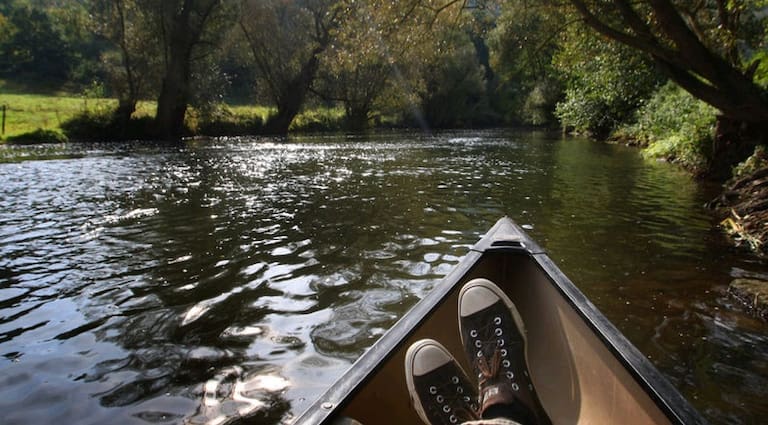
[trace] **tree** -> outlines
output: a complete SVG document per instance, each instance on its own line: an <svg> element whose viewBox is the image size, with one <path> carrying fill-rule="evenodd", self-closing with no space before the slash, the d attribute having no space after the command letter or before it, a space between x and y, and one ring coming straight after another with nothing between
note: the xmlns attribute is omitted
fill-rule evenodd
<svg viewBox="0 0 768 425"><path fill-rule="evenodd" d="M26 75L30 75L38 79L44 78L61 82L66 80L72 65L72 59L67 45L59 33L55 30L54 25L48 14L43 9L20 7L11 10L9 15L2 26L5 42L0 44L0 75L16 77Z"/></svg>
<svg viewBox="0 0 768 425"><path fill-rule="evenodd" d="M288 1L266 0L245 0L244 9L239 25L248 42L261 79L265 84L267 93L277 108L277 113L270 116L263 131L270 134L286 134L293 120L303 105L320 66L320 56L331 43L332 33L339 24L338 20L341 8L337 6L335 1L323 0L306 0Z"/></svg>
<svg viewBox="0 0 768 425"><path fill-rule="evenodd" d="M218 17L226 21L227 11L221 0L180 0L172 2L157 0L156 6L162 19L160 33L163 37L165 52L164 57L165 69L158 101L155 123L158 136L167 140L174 140L182 136L184 129L184 120L191 96L191 81L194 53L203 55L211 51L217 44L215 40L222 31L207 31ZM205 40L207 34L211 39Z"/></svg>
<svg viewBox="0 0 768 425"><path fill-rule="evenodd" d="M495 119L490 107L486 84L488 76L478 57L477 47L467 32L463 29L459 28L443 32L442 38L449 43L429 65L425 74L425 86L421 103L425 119L433 127L443 128L457 126L461 127L491 124Z"/></svg>
<svg viewBox="0 0 768 425"><path fill-rule="evenodd" d="M344 25L339 30L331 47L323 59L322 97L343 104L345 111L346 127L352 130L362 130L366 128L377 100L387 86L395 68L400 69L401 85L412 85L405 81L402 65L402 54L410 47L418 43L410 34L406 35L410 41L407 45L396 42L393 36L397 34L404 35L407 31L402 22L406 19L397 20L396 4L388 1L366 0L368 1L351 2L344 10ZM407 90L397 90L397 97L415 102L415 96ZM397 87L390 86L394 91Z"/></svg>
<svg viewBox="0 0 768 425"><path fill-rule="evenodd" d="M580 26L569 26L561 35L560 46L552 61L562 78L566 87L565 98L557 104L556 113L563 126L574 129L578 132L604 138L623 124L632 121L635 112L648 99L664 80L645 55L627 46L605 39L587 28Z"/></svg>
<svg viewBox="0 0 768 425"><path fill-rule="evenodd" d="M764 138L768 132L768 94L764 88L755 83L755 72L765 57L755 54L765 49L762 31L765 27L765 2L761 0L715 0L691 2L687 1L653 0L631 2L626 0L598 1L568 0L584 23L604 36L634 48L648 55L669 78L696 97L719 109L723 115L731 120L758 127Z"/></svg>
<svg viewBox="0 0 768 425"><path fill-rule="evenodd" d="M498 82L494 99L496 108L506 114L505 121L514 124L525 124L542 125L555 123L555 118L553 114L556 102L562 97L563 88L557 71L553 66L553 58L560 47L560 36L567 25L567 20L561 11L555 8L547 9L514 2L507 2L503 4L502 12L489 36L488 43L491 50L491 63L496 73Z"/></svg>
<svg viewBox="0 0 768 425"><path fill-rule="evenodd" d="M398 111L418 109L426 84L425 75L434 59L442 54L448 48L440 38L445 27L456 23L460 16L461 9L459 3L450 4L447 8L436 7L437 1L429 1L422 3L418 1L367 0L348 3L344 10L343 26L339 30L331 48L324 59L324 97L344 104L348 128L355 130L366 128L375 111Z"/></svg>
<svg viewBox="0 0 768 425"><path fill-rule="evenodd" d="M120 127L124 128L135 111L137 103L140 99L149 95L148 87L152 85L151 76L158 71L160 48L157 42L157 26L151 13L153 10L139 0L92 0L91 7L94 30L113 44L114 48L107 51L101 57L110 80L110 84L118 98L118 106L113 116Z"/></svg>

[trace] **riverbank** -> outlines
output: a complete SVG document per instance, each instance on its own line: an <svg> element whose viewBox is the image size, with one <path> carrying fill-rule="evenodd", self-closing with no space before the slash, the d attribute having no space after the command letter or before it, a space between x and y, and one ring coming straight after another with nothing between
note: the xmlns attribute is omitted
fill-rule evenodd
<svg viewBox="0 0 768 425"><path fill-rule="evenodd" d="M763 147L758 147L753 155L734 169L735 176L725 184L722 194L708 205L722 218L721 224L726 231L738 245L743 245L759 255L764 256L768 255L768 155Z"/></svg>
<svg viewBox="0 0 768 425"><path fill-rule="evenodd" d="M0 94L0 107L5 106L4 123L0 141L15 144L59 143L70 141L95 140L104 141L146 139L152 139L152 124L156 103L152 101L139 102L131 120L126 123L119 123L114 120L113 112L117 106L117 100L89 94L54 93L44 94L17 92L4 86L5 93ZM275 108L254 105L221 104L210 108L203 109L189 108L185 123L187 136L235 136L260 134L264 123ZM304 111L297 116L291 127L293 132L338 131L344 127L344 111L340 108L318 107Z"/></svg>

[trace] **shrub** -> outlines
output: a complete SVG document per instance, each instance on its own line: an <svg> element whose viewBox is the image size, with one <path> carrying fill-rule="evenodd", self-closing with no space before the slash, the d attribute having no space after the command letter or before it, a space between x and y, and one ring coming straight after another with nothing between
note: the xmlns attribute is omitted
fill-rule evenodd
<svg viewBox="0 0 768 425"><path fill-rule="evenodd" d="M577 27L573 27L566 33L566 37L554 59L555 66L561 73L566 86L565 99L556 105L556 115L565 127L600 138L605 137L631 119L635 110L656 90L661 80L660 76L646 58L630 48L601 38L590 32L585 32Z"/></svg>
<svg viewBox="0 0 768 425"><path fill-rule="evenodd" d="M675 84L670 82L660 88L646 104L638 110L636 123L625 128L627 133L648 144L644 154L649 157L666 159L676 161L689 168L702 169L710 160L717 110L692 96Z"/></svg>
<svg viewBox="0 0 768 425"><path fill-rule="evenodd" d="M755 149L752 155L742 162L736 165L733 169L732 174L734 178L740 178L753 173L761 169L768 168L768 153L766 150L765 146L759 145Z"/></svg>

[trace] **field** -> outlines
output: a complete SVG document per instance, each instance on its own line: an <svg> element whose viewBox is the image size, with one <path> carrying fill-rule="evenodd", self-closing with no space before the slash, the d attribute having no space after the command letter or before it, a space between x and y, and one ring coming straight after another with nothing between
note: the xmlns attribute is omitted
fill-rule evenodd
<svg viewBox="0 0 768 425"><path fill-rule="evenodd" d="M10 87L0 80L0 108L5 107L4 127L0 136L0 141L12 139L17 136L33 134L42 130L62 134L61 124L84 112L102 112L107 113L117 107L117 100L55 91L36 91L21 87ZM219 130L226 134L247 132L257 130L259 124L264 122L275 109L262 106L222 104L214 113L204 116L200 111L190 108L188 112L186 125L193 133L212 131L214 136ZM340 130L344 119L344 112L342 108L326 108L322 107L308 110L297 116L291 127L291 131ZM154 115L157 103L153 101L139 102L135 118Z"/></svg>
<svg viewBox="0 0 768 425"><path fill-rule="evenodd" d="M2 137L5 138L36 131L40 129L47 130L59 131L62 123L67 120L82 112L116 108L118 102L114 99L90 98L68 94L54 95L32 94L8 93L0 92L0 107L5 106L5 125ZM136 115L151 115L154 111L154 102L142 102Z"/></svg>

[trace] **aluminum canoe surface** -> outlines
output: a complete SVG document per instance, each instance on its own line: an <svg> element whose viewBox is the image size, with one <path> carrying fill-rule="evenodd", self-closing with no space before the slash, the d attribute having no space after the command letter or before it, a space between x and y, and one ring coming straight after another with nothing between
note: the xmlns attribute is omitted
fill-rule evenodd
<svg viewBox="0 0 768 425"><path fill-rule="evenodd" d="M497 222L448 275L357 360L349 370L293 422L297 424L339 424L359 422L364 425L421 424L412 406L406 387L404 369L405 353L409 345L422 338L433 338L447 347L462 364L465 370L471 370L463 354L458 330L457 307L458 293L463 284L477 277L490 279L503 289L518 308L527 329L529 370L543 406L555 424L696 424L707 422L651 363L597 309L556 266L538 244L510 219L505 217Z"/></svg>

